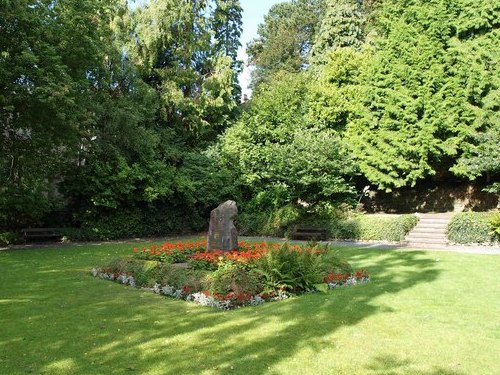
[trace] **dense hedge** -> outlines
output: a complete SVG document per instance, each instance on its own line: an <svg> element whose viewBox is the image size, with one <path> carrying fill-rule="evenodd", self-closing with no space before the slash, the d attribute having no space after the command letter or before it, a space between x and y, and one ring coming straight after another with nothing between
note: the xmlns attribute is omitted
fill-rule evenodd
<svg viewBox="0 0 500 375"><path fill-rule="evenodd" d="M360 240L375 240L398 241L402 241L410 230L417 224L418 218L413 214L390 217L383 217L375 215L361 215L346 220L342 220L332 224L331 233L332 237L337 239Z"/></svg>
<svg viewBox="0 0 500 375"><path fill-rule="evenodd" d="M448 238L450 242L460 244L470 244L472 243L489 244L499 239L495 234L493 226L492 228L492 223L497 214L490 212L465 212L463 213L458 213L453 217L448 226Z"/></svg>
<svg viewBox="0 0 500 375"><path fill-rule="evenodd" d="M283 237L290 237L295 225L307 225L317 227L324 227L328 229L330 238L346 240L369 240L402 241L418 222L418 218L412 214L388 216L353 214L350 210L344 211L337 209L321 209L314 213L289 205L271 212L251 210L250 213L243 211L237 220L241 235L261 235Z"/></svg>

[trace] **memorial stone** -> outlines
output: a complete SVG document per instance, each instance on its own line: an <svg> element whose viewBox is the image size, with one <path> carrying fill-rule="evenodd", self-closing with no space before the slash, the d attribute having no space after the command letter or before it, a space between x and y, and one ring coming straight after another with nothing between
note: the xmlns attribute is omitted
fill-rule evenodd
<svg viewBox="0 0 500 375"><path fill-rule="evenodd" d="M229 200L217 206L218 207L211 211L209 228L207 242L207 251L217 250L228 251L236 250L238 246L237 231L233 221L238 213L237 207L234 201Z"/></svg>

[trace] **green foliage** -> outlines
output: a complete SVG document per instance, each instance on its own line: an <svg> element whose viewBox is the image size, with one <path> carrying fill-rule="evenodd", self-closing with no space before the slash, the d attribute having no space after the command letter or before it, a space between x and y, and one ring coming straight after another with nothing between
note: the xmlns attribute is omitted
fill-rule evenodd
<svg viewBox="0 0 500 375"><path fill-rule="evenodd" d="M69 237L100 239L159 234L204 227L206 212L232 192L228 176L218 170L202 151L235 116L238 97L236 79L239 68L236 56L241 28L241 8L238 1L184 2L155 0L131 13L125 2L118 0L99 2L92 0L59 2L41 1L35 6L25 0L17 2L1 2L0 7L0 123L4 131L0 132L0 176L5 182L0 189L0 228L16 229L26 226L43 226L53 210L65 210L73 220L61 224L81 227L80 231L73 231Z"/></svg>
<svg viewBox="0 0 500 375"><path fill-rule="evenodd" d="M190 292L194 292L204 290L206 290L210 285L205 271L193 270L175 266L168 264L163 264L157 268L155 275L155 282L165 285L171 286L177 289L183 289Z"/></svg>
<svg viewBox="0 0 500 375"><path fill-rule="evenodd" d="M258 30L258 37L247 48L255 68L254 97L240 117L237 75L242 67L236 56L241 32L241 6L238 0L183 1L152 0L131 10L123 0L16 1L0 1L0 180L0 228L2 233L28 226L48 226L55 212L64 212L62 225L81 228L67 233L69 239L107 239L203 229L210 209L228 197L243 202L240 225L245 231L283 235L295 223L305 219L300 204L309 204L309 209L351 201L357 172L383 190L412 185L429 176L445 176L448 171L469 179L484 178L493 183L487 189L498 192L499 92L499 7L491 1L453 0L419 0L355 1L298 0L274 5ZM331 230L370 238L379 236L359 223L346 221Z"/></svg>
<svg viewBox="0 0 500 375"><path fill-rule="evenodd" d="M18 234L14 232L0 232L0 246L5 246L13 244L22 242L22 240Z"/></svg>
<svg viewBox="0 0 500 375"><path fill-rule="evenodd" d="M234 72L239 74L242 70L242 61L237 60L237 55L238 49L241 45L240 41L240 37L242 30L242 8L239 0L215 0L215 8L212 14L211 23L211 28L214 33L215 45L215 50L217 54L221 54L230 57L232 61L231 67ZM238 83L237 74L232 74L233 84L233 98L235 102L239 102L241 94L241 88Z"/></svg>
<svg viewBox="0 0 500 375"><path fill-rule="evenodd" d="M496 240L500 240L500 212L497 212L490 217L489 222L490 227L491 231L490 233L492 237L498 239Z"/></svg>
<svg viewBox="0 0 500 375"><path fill-rule="evenodd" d="M319 128L327 128L332 129L340 133L344 132L348 124L358 118L362 112L362 108L358 99L363 96L362 89L362 73L366 67L370 62L371 55L367 52L358 52L351 48L336 48L322 55L323 65L316 79L310 83L309 87L307 100L309 104L308 113L308 120Z"/></svg>
<svg viewBox="0 0 500 375"><path fill-rule="evenodd" d="M408 185L414 186L419 179L444 172L455 163L464 150L471 149L463 154L462 158L468 159L474 155L474 147L467 145L477 145L482 133L489 134L498 122L498 57L495 53L498 49L498 30L493 20L499 9L488 2L454 1L413 1L389 0L376 10L375 26L377 34L372 62L363 73L362 100L364 108L359 117L350 124L348 139L361 171L370 181L387 190ZM458 166L451 169L456 173L473 176L473 171L467 172Z"/></svg>
<svg viewBox="0 0 500 375"><path fill-rule="evenodd" d="M319 26L325 4L325 0L295 0L288 2L284 2L273 5L264 19L264 23L259 25L257 32L259 36L247 45L247 52L250 62L255 66L252 75L252 85L256 88L263 82L281 70L289 72L300 72L308 63L309 53Z"/></svg>
<svg viewBox="0 0 500 375"><path fill-rule="evenodd" d="M403 241L405 237L418 222L418 218L414 215L401 215L394 217L384 217L376 215L359 215L352 218L343 219L336 222L332 222L332 237L342 239L367 240Z"/></svg>
<svg viewBox="0 0 500 375"><path fill-rule="evenodd" d="M330 0L326 2L326 12L321 22L320 28L315 37L314 44L311 53L313 62L320 63L323 61L324 57L330 50L344 47L348 47L359 50L361 47L364 39L363 26L364 16L362 12L362 2L355 0Z"/></svg>
<svg viewBox="0 0 500 375"><path fill-rule="evenodd" d="M484 174L495 175L500 175L500 127L496 126L484 132L479 132L475 134L471 135L470 142L464 149L464 153L453 168L454 172L458 175L462 175L474 179ZM499 123L500 119L495 122Z"/></svg>
<svg viewBox="0 0 500 375"><path fill-rule="evenodd" d="M321 254L318 254L319 250L315 248L290 249L289 245L286 243L278 248L272 248L262 257L256 263L256 269L264 278L265 285L268 291L279 290L286 290L294 292L303 292L316 290L315 285L321 283L324 276L321 271Z"/></svg>
<svg viewBox="0 0 500 375"><path fill-rule="evenodd" d="M353 189L346 180L353 170L353 165L340 138L336 132L327 128L316 128L308 120L306 115L307 75L302 74L294 75L278 75L272 83L263 83L260 90L253 99L250 108L235 125L226 132L220 141L218 154L222 165L231 170L238 179L237 183L241 186L242 195L253 200L252 208L260 206L259 210L270 212L290 204L295 205L301 200L313 205L323 201L341 202L353 195Z"/></svg>
<svg viewBox="0 0 500 375"><path fill-rule="evenodd" d="M157 93L160 105L157 115L158 122L175 131L176 135L190 144L201 145L211 141L226 126L233 115L236 105L233 93L236 79L234 53L239 44L238 38L241 31L241 8L237 2L216 1L212 17L205 17L209 10L209 2L179 2L175 0L152 0L145 6L136 10L132 16L134 39L129 41L130 52L143 80Z"/></svg>
<svg viewBox="0 0 500 375"><path fill-rule="evenodd" d="M448 226L448 238L450 242L461 244L470 244L479 243L477 244L489 243L493 241L493 233L491 233L490 222L493 215L492 213L475 212L466 212L457 214L453 217Z"/></svg>
<svg viewBox="0 0 500 375"><path fill-rule="evenodd" d="M68 160L76 160L84 128L96 125L95 103L99 101L97 93L110 82L104 62L106 55L111 61L114 47L106 42L110 39L111 30L109 26L111 18L121 7L120 2L111 0L101 3L91 0L59 2L41 1L34 5L29 0L15 1L1 1L0 6L0 128L0 177L4 183L0 189L0 227L15 229L27 225L39 225L42 217L61 202L55 187Z"/></svg>
<svg viewBox="0 0 500 375"><path fill-rule="evenodd" d="M218 268L207 278L210 292L213 294L217 293L224 296L231 292L237 295L245 294L251 296L258 294L262 291L262 276L255 270L251 268L249 269L242 264L230 262L224 262L219 264Z"/></svg>
<svg viewBox="0 0 500 375"><path fill-rule="evenodd" d="M178 289L183 289L193 291L198 291L206 289L209 284L205 281L206 272L198 271L175 266L168 263L162 263L150 260L142 260L126 258L115 258L108 262L103 269L116 275L123 274L130 274L134 277L138 286L143 287L152 287L157 283L164 285L168 285Z"/></svg>

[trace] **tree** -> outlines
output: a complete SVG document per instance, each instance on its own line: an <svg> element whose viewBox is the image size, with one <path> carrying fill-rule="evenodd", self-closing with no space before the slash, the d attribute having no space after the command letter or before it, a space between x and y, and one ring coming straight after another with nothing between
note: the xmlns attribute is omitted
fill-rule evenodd
<svg viewBox="0 0 500 375"><path fill-rule="evenodd" d="M193 228L198 230L205 224L202 215L229 190L222 175L218 177L209 167L205 173L192 173L210 165L210 159L202 154L201 150L233 116L232 109L236 107L232 93L235 73L230 56L216 50L206 4L202 2L180 2L159 0L151 2L131 15L126 13L115 21L116 37L127 43L127 49L108 67L115 83L112 97L101 91L97 106L100 110L98 124L88 132L89 136L80 156L84 163L67 171L63 187L67 196L72 197L72 210L76 219L75 223L100 238L116 238L133 235L156 235ZM195 198L202 190L206 196ZM208 194L208 187L214 187L214 191ZM122 83L119 77L124 77L126 81Z"/></svg>
<svg viewBox="0 0 500 375"><path fill-rule="evenodd" d="M117 1L110 0L99 3L89 0L64 2L44 0L35 2L22 0L12 2L3 0L0 4L0 122L2 130L0 134L0 177L5 182L0 189L1 226L14 228L39 222L57 201L52 195L54 188L54 181L59 178L65 162L75 157L79 146L81 128L94 124L93 102L92 98L96 88L100 85L100 76L107 49L104 43L108 40L110 17L119 5Z"/></svg>
<svg viewBox="0 0 500 375"><path fill-rule="evenodd" d="M352 164L336 132L330 129L318 128L307 121L307 96L309 76L303 73L295 74L282 73L269 82L263 83L260 91L252 100L250 108L234 126L228 129L221 140L220 153L224 165L240 178L239 183L247 200L256 199L259 195L266 194L266 206L261 209L276 209L289 204L296 205L300 199L312 205L327 201L343 201L353 192L346 178L352 171Z"/></svg>
<svg viewBox="0 0 500 375"><path fill-rule="evenodd" d="M238 82L237 75L241 73L243 62L237 59L237 54L238 50L241 45L240 40L242 29L242 8L239 0L215 0L215 8L212 13L211 22L211 28L214 33L215 43L215 53L219 55L231 57L231 66L233 73L233 97L236 102L239 102L241 98L241 88Z"/></svg>
<svg viewBox="0 0 500 375"><path fill-rule="evenodd" d="M321 22L321 25L315 37L314 44L311 52L313 62L320 63L324 62L324 58L331 49L346 47L350 47L358 50L361 48L364 38L363 24L364 20L364 16L361 2L357 0L329 0L326 5L326 12Z"/></svg>
<svg viewBox="0 0 500 375"><path fill-rule="evenodd" d="M377 34L373 63L365 70L363 82L363 112L348 127L348 140L362 172L370 181L387 190L409 185L414 186L419 179L445 172L454 164L469 140L473 141L475 132L485 132L496 124L494 98L498 96L498 74L493 53L498 47L497 28L494 22L495 7L468 1L415 1L410 4L400 0L393 0L385 3L377 12ZM471 21L470 12L477 16ZM466 45L475 47L466 51Z"/></svg>
<svg viewBox="0 0 500 375"><path fill-rule="evenodd" d="M358 99L363 96L363 73L370 62L371 56L371 51L358 52L352 48L338 48L329 50L323 58L324 64L317 74L316 78L309 84L309 94L307 100L309 104L309 111L308 118L316 127L333 129L342 136L349 124L359 117L362 111L362 106Z"/></svg>
<svg viewBox="0 0 500 375"><path fill-rule="evenodd" d="M202 145L213 140L226 126L235 113L236 104L233 91L236 73L232 68L234 64L231 56L216 53L215 48L212 44L209 20L206 16L207 6L205 2L194 1L152 0L146 7L138 9L133 16L133 36L130 49L133 60L138 67L143 80L156 90L161 102L158 119L166 126L173 128L179 136L191 145ZM232 28L232 37L225 42L216 38L215 42L222 52L234 52L229 45L239 30L233 18L227 18L228 28ZM227 4L220 2L215 10L220 15L222 5L232 6L235 13L238 4ZM222 20L219 16L214 25L221 24ZM222 37L222 25L217 33Z"/></svg>
<svg viewBox="0 0 500 375"><path fill-rule="evenodd" d="M290 2L279 3L272 6L269 12L265 17L264 22L258 26L258 37L248 44L247 51L250 63L254 66L252 84L255 88L263 81L282 69L289 72L299 72L308 66L309 53L319 26L324 5L324 0L294 0Z"/></svg>
<svg viewBox="0 0 500 375"><path fill-rule="evenodd" d="M456 164L450 169L456 174L473 180L484 175L487 181L493 183L491 190L500 192L498 181L500 177L500 155L499 151L500 133L499 101L500 93L500 75L498 53L500 49L499 32L499 18L500 8L492 2L473 2L464 0L460 2L462 9L456 21L457 33L450 41L448 64L453 67L453 76L450 84L454 89L455 107L459 103L462 123L458 128L459 137L458 144L458 158Z"/></svg>

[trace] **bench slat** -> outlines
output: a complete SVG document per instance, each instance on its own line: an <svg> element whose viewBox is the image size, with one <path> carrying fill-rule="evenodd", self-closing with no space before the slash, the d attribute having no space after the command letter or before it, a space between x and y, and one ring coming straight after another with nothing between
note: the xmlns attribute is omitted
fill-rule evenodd
<svg viewBox="0 0 500 375"><path fill-rule="evenodd" d="M298 226L300 227L295 227L294 231L292 233L292 238L299 239L325 240L327 239L327 235L328 233L327 229L323 228L306 227L302 227Z"/></svg>
<svg viewBox="0 0 500 375"><path fill-rule="evenodd" d="M25 239L34 238L55 238L62 237L62 234L55 228L27 228L22 230L23 235Z"/></svg>

